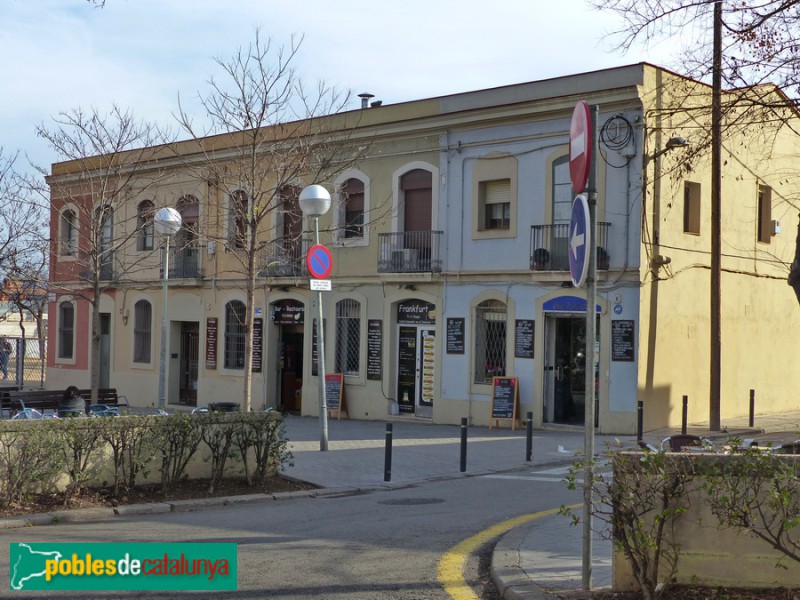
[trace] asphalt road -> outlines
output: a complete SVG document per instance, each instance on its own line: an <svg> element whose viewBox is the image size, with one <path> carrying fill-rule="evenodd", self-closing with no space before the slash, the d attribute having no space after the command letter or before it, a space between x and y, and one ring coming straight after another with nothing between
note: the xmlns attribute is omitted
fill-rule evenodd
<svg viewBox="0 0 800 600"><path fill-rule="evenodd" d="M199 592L167 593L142 592L36 593L12 594L4 581L0 597L19 597L31 600L56 597L91 598L278 598L288 600L311 598L368 600L442 600L450 598L437 574L437 566L443 555L457 543L499 522L523 515L581 501L578 493L567 490L557 476L541 477L528 468L516 472L514 478L470 477L430 482L410 487L345 496L295 499L99 522L7 530L4 542L234 542L238 544L238 591L208 594ZM7 551L0 554L0 573L9 573ZM478 560L469 560L470 578L475 576Z"/></svg>

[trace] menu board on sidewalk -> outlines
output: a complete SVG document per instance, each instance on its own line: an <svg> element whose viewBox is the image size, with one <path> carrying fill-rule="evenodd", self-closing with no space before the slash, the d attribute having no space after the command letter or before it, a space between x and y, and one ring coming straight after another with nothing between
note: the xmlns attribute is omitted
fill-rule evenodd
<svg viewBox="0 0 800 600"><path fill-rule="evenodd" d="M496 426L499 420L512 420L512 429L516 429L516 422L518 418L519 406L519 396L518 387L519 381L517 377L492 377L491 411L489 429L493 428L491 422L495 421Z"/></svg>
<svg viewBox="0 0 800 600"><path fill-rule="evenodd" d="M327 412L336 414L337 418L341 418L341 413L347 411L344 405L344 395L343 374L326 374L325 379L325 399Z"/></svg>

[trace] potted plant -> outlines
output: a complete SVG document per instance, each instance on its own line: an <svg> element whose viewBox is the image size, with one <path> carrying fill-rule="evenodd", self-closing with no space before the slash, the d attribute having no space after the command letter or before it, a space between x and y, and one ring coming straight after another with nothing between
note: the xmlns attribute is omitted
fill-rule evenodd
<svg viewBox="0 0 800 600"><path fill-rule="evenodd" d="M542 270L546 269L550 259L550 253L547 249L543 248L536 248L533 253L533 266L535 270Z"/></svg>
<svg viewBox="0 0 800 600"><path fill-rule="evenodd" d="M597 250L596 259L597 265L597 269L603 270L607 270L609 267L609 255L607 251L602 247L597 246Z"/></svg>

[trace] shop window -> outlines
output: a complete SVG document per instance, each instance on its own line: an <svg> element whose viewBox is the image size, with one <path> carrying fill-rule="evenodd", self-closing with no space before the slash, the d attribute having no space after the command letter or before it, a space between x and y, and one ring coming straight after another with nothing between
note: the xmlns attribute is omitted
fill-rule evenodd
<svg viewBox="0 0 800 600"><path fill-rule="evenodd" d="M773 230L771 208L772 210L771 187L761 185L758 188L758 203L757 207L758 211L758 217L757 221L758 225L758 241L762 243L770 243Z"/></svg>
<svg viewBox="0 0 800 600"><path fill-rule="evenodd" d="M72 302L65 301L59 304L58 317L58 358L65 359L73 359L74 335L74 306Z"/></svg>
<svg viewBox="0 0 800 600"><path fill-rule="evenodd" d="M350 299L340 301L336 305L336 345L335 372L357 377L360 373L360 302Z"/></svg>
<svg viewBox="0 0 800 600"><path fill-rule="evenodd" d="M139 300L134 306L134 349L133 362L138 363L151 363L151 358L152 313L152 305L147 300Z"/></svg>
<svg viewBox="0 0 800 600"><path fill-rule="evenodd" d="M60 222L60 256L77 256L78 238L77 217L75 211L68 209L61 213Z"/></svg>
<svg viewBox="0 0 800 600"><path fill-rule="evenodd" d="M246 315L245 304L240 301L235 300L226 304L225 313L225 337L224 368L244 370L245 347Z"/></svg>
<svg viewBox="0 0 800 600"><path fill-rule="evenodd" d="M474 383L491 383L493 377L506 375L506 337L507 309L504 303L494 300L488 300L481 303L476 307L475 322L475 350Z"/></svg>
<svg viewBox="0 0 800 600"><path fill-rule="evenodd" d="M144 200L138 205L137 212L137 228L138 232L137 239L137 251L149 251L154 249L154 205L152 201L148 200Z"/></svg>
<svg viewBox="0 0 800 600"><path fill-rule="evenodd" d="M700 183L688 182L684 182L684 212L683 217L684 223L683 227L684 233L696 234L700 235Z"/></svg>

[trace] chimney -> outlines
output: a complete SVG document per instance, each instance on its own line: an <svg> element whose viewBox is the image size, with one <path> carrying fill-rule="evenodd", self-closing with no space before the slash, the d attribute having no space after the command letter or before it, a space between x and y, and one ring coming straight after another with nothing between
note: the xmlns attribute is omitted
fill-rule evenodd
<svg viewBox="0 0 800 600"><path fill-rule="evenodd" d="M361 100L361 108L364 109L368 108L369 104L369 99L374 97L374 95L370 93L362 93L358 95Z"/></svg>

